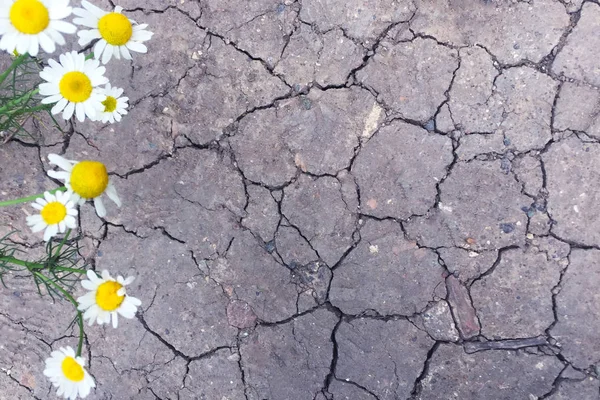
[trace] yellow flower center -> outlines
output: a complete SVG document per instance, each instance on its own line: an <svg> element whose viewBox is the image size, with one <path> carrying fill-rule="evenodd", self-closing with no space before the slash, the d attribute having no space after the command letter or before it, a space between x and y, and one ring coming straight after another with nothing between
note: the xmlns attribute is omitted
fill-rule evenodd
<svg viewBox="0 0 600 400"><path fill-rule="evenodd" d="M64 376L71 381L78 382L84 380L84 369L73 357L67 356L63 361L61 366Z"/></svg>
<svg viewBox="0 0 600 400"><path fill-rule="evenodd" d="M109 179L105 165L100 162L94 161L80 161L72 168L70 179L70 184L74 192L85 199L92 199L101 195L107 187Z"/></svg>
<svg viewBox="0 0 600 400"><path fill-rule="evenodd" d="M56 224L64 220L67 214L67 210L65 206L61 203L57 201L49 203L42 208L41 212L41 216L46 224L51 225Z"/></svg>
<svg viewBox="0 0 600 400"><path fill-rule="evenodd" d="M66 99L72 102L77 103L86 101L90 97L93 90L91 80L84 73L77 71L72 71L64 74L59 83L59 89L62 96Z"/></svg>
<svg viewBox="0 0 600 400"><path fill-rule="evenodd" d="M114 311L120 306L123 301L125 296L121 296L116 293L122 288L122 285L114 281L106 281L98 286L96 296L96 302L98 306L102 309L106 311Z"/></svg>
<svg viewBox="0 0 600 400"><path fill-rule="evenodd" d="M125 45L130 39L132 35L132 25L128 18L120 13L113 12L105 15L99 20L98 27L101 37L109 44L116 46Z"/></svg>
<svg viewBox="0 0 600 400"><path fill-rule="evenodd" d="M11 24L20 32L26 34L37 34L46 29L49 24L50 19L48 10L42 2L38 0L16 0L10 8L9 17Z"/></svg>
<svg viewBox="0 0 600 400"><path fill-rule="evenodd" d="M107 96L105 100L101 103L104 105L104 112L109 112L111 113L115 111L117 107L117 99L111 96Z"/></svg>

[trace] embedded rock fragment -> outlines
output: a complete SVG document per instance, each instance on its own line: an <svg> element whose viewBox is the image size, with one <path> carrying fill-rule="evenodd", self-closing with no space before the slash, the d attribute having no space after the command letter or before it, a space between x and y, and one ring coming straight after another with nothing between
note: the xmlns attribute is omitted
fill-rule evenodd
<svg viewBox="0 0 600 400"><path fill-rule="evenodd" d="M424 312L419 315L417 321L433 339L447 341L457 341L460 337L453 319L450 308L447 302L443 300L441 300L428 307Z"/></svg>
<svg viewBox="0 0 600 400"><path fill-rule="evenodd" d="M378 399L383 400L405 399L409 397L414 384L434 342L427 334L419 330L407 320L393 320L387 321L368 319L356 319L349 322L342 322L336 333L336 341L338 345L338 361L336 367L336 377L342 381L347 379L360 385L376 395ZM357 364L362 367L356 369Z"/></svg>
<svg viewBox="0 0 600 400"><path fill-rule="evenodd" d="M380 129L361 150L354 162L352 172L360 188L360 199L363 212L380 218L390 217L404 219L416 214L421 215L434 205L437 193L436 186L446 175L446 168L453 162L452 141L448 138L402 122L397 121Z"/></svg>
<svg viewBox="0 0 600 400"><path fill-rule="evenodd" d="M391 221L381 221L367 220L360 232L361 241L334 271L329 298L333 304L347 314L359 314L372 309L382 315L396 314L411 315L425 309L430 301L438 297L445 297L443 284L444 271L438 262L436 254L431 250L417 247L415 243L406 240L399 224Z"/></svg>
<svg viewBox="0 0 600 400"><path fill-rule="evenodd" d="M477 335L480 333L480 324L467 287L458 280L458 279L451 275L446 278L446 285L448 293L448 301L450 306L459 331L463 338L468 339Z"/></svg>

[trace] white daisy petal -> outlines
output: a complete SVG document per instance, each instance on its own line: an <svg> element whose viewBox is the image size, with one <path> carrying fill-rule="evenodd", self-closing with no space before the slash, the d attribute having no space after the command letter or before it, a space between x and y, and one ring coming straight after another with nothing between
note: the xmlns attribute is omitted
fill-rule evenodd
<svg viewBox="0 0 600 400"><path fill-rule="evenodd" d="M72 117L75 110L75 103L69 102L65 108L62 115L63 117L63 119L68 120Z"/></svg>
<svg viewBox="0 0 600 400"><path fill-rule="evenodd" d="M101 218L104 218L106 215L106 210L101 197L99 196L94 199L94 204L96 211L97 215Z"/></svg>
<svg viewBox="0 0 600 400"><path fill-rule="evenodd" d="M70 23L62 21L55 20L54 19L49 26L53 29L57 31L69 34L74 34L77 30L76 26Z"/></svg>
<svg viewBox="0 0 600 400"><path fill-rule="evenodd" d="M105 64L109 62L112 57L114 47L110 44L107 44L105 49L102 55L102 63Z"/></svg>
<svg viewBox="0 0 600 400"><path fill-rule="evenodd" d="M29 47L28 52L31 56L37 56L39 49L39 39L37 35L31 35L29 43Z"/></svg>
<svg viewBox="0 0 600 400"><path fill-rule="evenodd" d="M53 237L57 235L58 233L58 225L56 224L52 225L49 225L46 229L44 233L43 240L47 242L48 241Z"/></svg>
<svg viewBox="0 0 600 400"><path fill-rule="evenodd" d="M130 42L125 45L127 46L129 50L140 53L146 53L147 51L147 47L141 43L137 42Z"/></svg>
<svg viewBox="0 0 600 400"><path fill-rule="evenodd" d="M64 99L59 100L52 108L51 111L52 115L57 114L64 110L68 103L68 100L67 100L63 98Z"/></svg>

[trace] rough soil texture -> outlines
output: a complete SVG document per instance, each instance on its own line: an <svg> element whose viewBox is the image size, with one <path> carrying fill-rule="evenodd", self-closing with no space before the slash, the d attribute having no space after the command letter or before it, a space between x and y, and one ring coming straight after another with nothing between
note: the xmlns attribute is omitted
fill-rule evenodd
<svg viewBox="0 0 600 400"><path fill-rule="evenodd" d="M108 166L124 205L120 209L107 201L108 217L98 219L89 203L81 208L82 255L97 269L137 277L129 292L144 302L134 320L121 319L119 328L88 327L84 350L97 385L89 399L148 400L599 400L600 396L600 100L600 3L594 0L343 0L149 0L122 0L126 13L155 32L147 53L131 61L111 61L109 76L115 85L124 87L133 105L121 124L66 123L63 136L36 124L37 140L18 139L0 147L1 199L21 197L55 187L46 176L48 153L59 153L70 159L99 159ZM9 274L0 290L0 400L57 398L43 374L43 361L54 348L75 343L70 304L39 297L30 279ZM44 245L24 224L29 205L0 209L0 236L16 228L13 240L35 257Z"/></svg>

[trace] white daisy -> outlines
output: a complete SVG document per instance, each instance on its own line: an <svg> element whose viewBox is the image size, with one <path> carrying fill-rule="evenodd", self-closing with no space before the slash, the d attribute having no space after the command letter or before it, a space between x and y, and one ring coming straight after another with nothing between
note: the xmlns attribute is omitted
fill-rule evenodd
<svg viewBox="0 0 600 400"><path fill-rule="evenodd" d="M45 229L43 240L48 242L52 236L56 236L58 232L64 233L67 228L72 229L76 228L77 224L75 217L78 213L71 198L72 192L62 192L58 191L55 195L48 192L44 192L44 198L38 198L32 205L35 209L40 210L40 214L28 216L26 220L34 233Z"/></svg>
<svg viewBox="0 0 600 400"><path fill-rule="evenodd" d="M45 52L50 53L55 51L55 44L64 45L65 40L61 33L74 34L77 28L72 24L61 20L72 14L72 9L69 5L69 0L1 0L0 5L0 49L12 52L16 51L21 54L28 53L32 56L37 56L40 45Z"/></svg>
<svg viewBox="0 0 600 400"><path fill-rule="evenodd" d="M101 111L97 117L97 120L101 120L104 123L111 122L109 123L114 123L115 121L120 122L122 116L128 113L127 109L128 105L128 97L120 97L123 93L123 89L115 87L111 87L110 83L107 83L104 89L101 89L101 93L106 96L102 103L104 107L103 111Z"/></svg>
<svg viewBox="0 0 600 400"><path fill-rule="evenodd" d="M76 161L68 160L56 154L49 154L48 159L50 163L58 166L65 171L48 170L48 175L53 178L63 181L68 190L73 192L73 200L77 202L81 205L87 200L93 200L97 214L101 218L106 216L106 210L101 197L104 192L120 208L121 202L114 186L107 172L105 165L97 161Z"/></svg>
<svg viewBox="0 0 600 400"><path fill-rule="evenodd" d="M84 8L74 8L72 13L81 18L74 18L73 22L93 29L89 30L78 30L79 45L85 46L95 39L100 39L93 48L93 52L96 59L99 59L102 55L102 63L105 64L110 60L113 55L118 59L122 57L129 60L132 59L130 51L142 53L146 53L147 49L143 42L150 40L153 33L144 29L149 25L145 24L138 25L135 21L129 19L121 13L122 7L116 6L113 12L107 12L97 7L85 0L81 1Z"/></svg>
<svg viewBox="0 0 600 400"><path fill-rule="evenodd" d="M95 322L102 324L109 323L112 316L112 324L115 329L118 325L118 314L126 318L130 319L134 318L137 308L142 303L139 299L127 295L125 287L134 281L134 277L129 277L125 280L122 276L118 276L116 280L112 278L107 270L102 271L102 278L99 278L94 271L88 269L87 274L88 280L82 280L82 286L86 289L91 291L77 299L78 304L78 310L85 311L83 317L91 325Z"/></svg>
<svg viewBox="0 0 600 400"><path fill-rule="evenodd" d="M53 385L58 388L57 392L57 396L62 396L66 399L74 400L79 396L84 399L95 386L95 382L88 372L84 368L85 362L84 358L76 356L72 347L68 346L65 348L61 347L58 351L53 351L50 358L45 360L46 367L43 373L49 378Z"/></svg>
<svg viewBox="0 0 600 400"><path fill-rule="evenodd" d="M74 112L79 121L83 122L86 115L93 120L103 107L102 102L105 98L100 92L98 86L107 83L108 79L104 75L105 67L99 65L98 60L85 60L85 55L74 51L59 55L60 64L52 59L48 60L49 65L40 72L40 77L48 82L39 85L39 93L46 97L40 101L44 104L57 103L51 110L52 115L63 111L63 119L70 119Z"/></svg>

